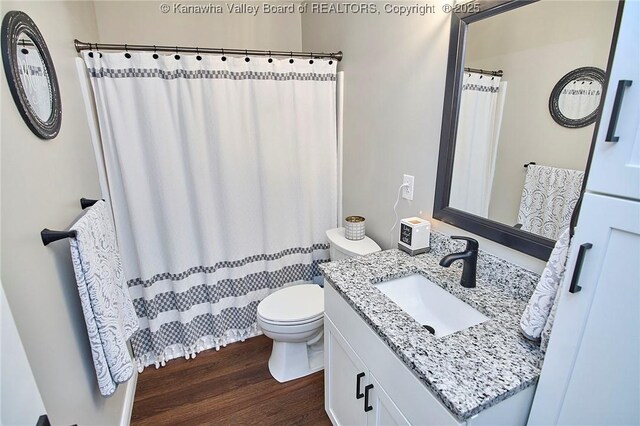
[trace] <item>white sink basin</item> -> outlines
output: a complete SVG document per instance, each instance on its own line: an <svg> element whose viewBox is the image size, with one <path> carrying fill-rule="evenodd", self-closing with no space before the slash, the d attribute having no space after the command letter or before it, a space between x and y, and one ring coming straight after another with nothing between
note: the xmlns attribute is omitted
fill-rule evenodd
<svg viewBox="0 0 640 426"><path fill-rule="evenodd" d="M418 322L423 325L427 325L435 329L435 337L440 338L468 328L490 319L484 315L421 275L415 274L409 276L375 284L378 289Z"/></svg>

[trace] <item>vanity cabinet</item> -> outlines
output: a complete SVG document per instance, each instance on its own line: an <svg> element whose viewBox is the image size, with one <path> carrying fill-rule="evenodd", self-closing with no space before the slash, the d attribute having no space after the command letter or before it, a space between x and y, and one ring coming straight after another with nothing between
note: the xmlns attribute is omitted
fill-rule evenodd
<svg viewBox="0 0 640 426"><path fill-rule="evenodd" d="M329 319L325 324L325 342L326 358L329 363L325 373L326 391L325 403L327 412L334 424L349 425L408 425L409 423L379 383Z"/></svg>
<svg viewBox="0 0 640 426"><path fill-rule="evenodd" d="M605 106L596 141L593 160L562 286L554 325L529 420L529 425L571 424L640 424L640 166L640 90L640 57L638 50L640 19L640 2L630 1L625 3ZM623 80L632 81L621 103L617 126L618 142L607 142L608 121L619 84Z"/></svg>
<svg viewBox="0 0 640 426"><path fill-rule="evenodd" d="M534 385L464 421L457 419L440 401L409 369L329 283L325 281L325 337L324 341L325 373L325 410L334 425L356 426L363 425L404 425L445 426L470 425L525 425L535 387Z"/></svg>

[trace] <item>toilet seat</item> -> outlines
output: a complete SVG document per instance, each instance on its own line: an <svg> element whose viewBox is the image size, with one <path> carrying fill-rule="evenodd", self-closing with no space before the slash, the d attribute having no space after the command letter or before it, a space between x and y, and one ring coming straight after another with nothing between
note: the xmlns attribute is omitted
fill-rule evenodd
<svg viewBox="0 0 640 426"><path fill-rule="evenodd" d="M257 308L257 316L265 323L276 325L302 325L315 322L322 318L324 313L324 301L323 290L320 286L313 284L301 284L281 289L273 293L260 302Z"/></svg>

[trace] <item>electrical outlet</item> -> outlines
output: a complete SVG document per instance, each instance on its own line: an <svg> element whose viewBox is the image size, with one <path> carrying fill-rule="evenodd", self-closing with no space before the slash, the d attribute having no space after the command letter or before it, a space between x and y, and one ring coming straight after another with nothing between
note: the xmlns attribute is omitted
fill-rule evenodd
<svg viewBox="0 0 640 426"><path fill-rule="evenodd" d="M402 190L402 197L405 199L409 200L413 200L414 192L414 176L404 174L403 179L403 184L408 184L408 186L404 186Z"/></svg>

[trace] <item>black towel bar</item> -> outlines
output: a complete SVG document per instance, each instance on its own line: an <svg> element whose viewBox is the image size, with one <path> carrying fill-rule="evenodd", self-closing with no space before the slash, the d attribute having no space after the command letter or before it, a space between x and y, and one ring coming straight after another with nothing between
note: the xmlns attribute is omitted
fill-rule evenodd
<svg viewBox="0 0 640 426"><path fill-rule="evenodd" d="M41 232L41 236L44 246L46 246L50 243L56 241L66 238L75 238L77 235L76 231L72 230L73 231L56 231L45 228Z"/></svg>
<svg viewBox="0 0 640 426"><path fill-rule="evenodd" d="M84 197L80 199L80 203L81 207L83 210L95 204L99 200L84 198Z"/></svg>
<svg viewBox="0 0 640 426"><path fill-rule="evenodd" d="M524 167L526 168L530 165L536 165L536 162L530 162L526 164L524 164Z"/></svg>

